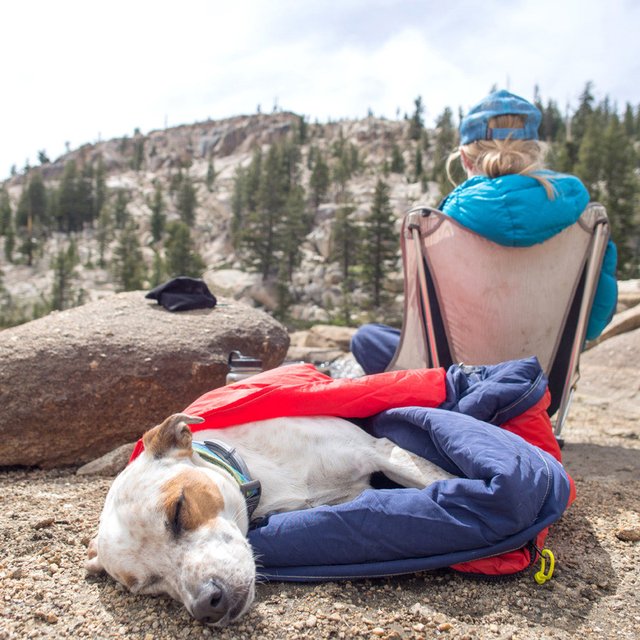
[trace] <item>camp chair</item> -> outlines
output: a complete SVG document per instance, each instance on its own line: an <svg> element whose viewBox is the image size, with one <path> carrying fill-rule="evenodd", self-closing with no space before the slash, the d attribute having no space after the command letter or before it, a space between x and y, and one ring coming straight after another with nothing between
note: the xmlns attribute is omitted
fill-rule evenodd
<svg viewBox="0 0 640 640"><path fill-rule="evenodd" d="M585 210L576 223L542 243L527 247L508 247L497 244L477 234L435 209L419 206L410 210L404 219L401 239L404 273L404 321L398 348L388 370L428 367L447 367L453 364L481 365L536 356L548 378L552 400L548 412L551 417L557 412L554 428L556 438L560 435L579 376L578 364L609 233L608 219L603 205L592 203Z"/></svg>

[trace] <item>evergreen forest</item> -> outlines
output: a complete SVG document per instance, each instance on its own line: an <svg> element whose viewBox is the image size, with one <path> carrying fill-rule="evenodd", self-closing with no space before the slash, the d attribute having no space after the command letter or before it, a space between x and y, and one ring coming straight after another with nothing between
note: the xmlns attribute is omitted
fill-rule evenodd
<svg viewBox="0 0 640 640"><path fill-rule="evenodd" d="M292 308L305 302L299 284L310 237L317 224L330 216L330 245L322 260L331 266L338 296L323 302L331 322L345 324L389 318L389 305L397 296L397 287L390 285L390 275L399 272L398 212L392 206L394 184L411 184L417 200L433 206L453 188L446 174L446 159L456 147L459 113L448 107L436 118L434 128L425 127L423 98L418 96L393 136L377 141L376 154L361 144L357 136L347 136L339 123L312 123L297 115L287 132L269 144L256 145L247 159L235 165L228 192L226 226L231 261L258 275L277 300L270 312L293 327ZM78 267L108 275L117 291L150 288L176 275L202 276L208 265L203 256L203 219L220 186L217 167L221 160L215 153L197 153L195 144L154 174L152 187L143 192L123 181L108 180L118 173L148 174L158 151L137 129L133 137L118 141L120 157L126 159L126 165L107 164L98 150L89 157L71 153L59 160L57 173L44 150L39 153L40 165L27 166L0 185L0 251L4 264L32 269L45 263L52 272L50 289L28 305L11 293L0 270L0 328L15 325L56 310L73 307L86 301L87 293L77 282ZM618 105L609 96L597 101L593 85L587 83L575 106L564 110L552 99L543 99L536 87L533 98L543 115L540 133L548 168L577 175L587 187L592 199L606 206L619 255L618 272L619 279L640 278L640 105ZM79 250L87 237L91 237L93 251ZM207 163L204 170L195 171L196 160ZM375 138L374 117L361 121L370 124Z"/></svg>

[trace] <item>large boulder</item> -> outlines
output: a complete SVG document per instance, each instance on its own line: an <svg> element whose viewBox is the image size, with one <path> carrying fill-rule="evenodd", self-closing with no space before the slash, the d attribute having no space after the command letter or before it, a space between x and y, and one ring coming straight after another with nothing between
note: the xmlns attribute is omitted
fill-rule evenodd
<svg viewBox="0 0 640 640"><path fill-rule="evenodd" d="M19 465L50 467L82 464L135 439L170 414L180 411L204 392L225 384L228 354L233 350L260 357L266 368L273 368L283 362L289 342L285 328L265 313L230 300L219 300L218 307L184 312L171 312L144 297L144 292L128 292L58 313L0 332L0 466Z"/></svg>

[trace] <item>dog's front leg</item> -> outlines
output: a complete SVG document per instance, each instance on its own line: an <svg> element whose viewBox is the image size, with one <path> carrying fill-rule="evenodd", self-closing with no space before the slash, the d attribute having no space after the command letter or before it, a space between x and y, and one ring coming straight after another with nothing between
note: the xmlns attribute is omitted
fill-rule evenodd
<svg viewBox="0 0 640 640"><path fill-rule="evenodd" d="M405 487L422 488L438 480L449 479L455 477L429 461L402 448L386 438L379 438L376 443L376 461L380 470L393 481Z"/></svg>

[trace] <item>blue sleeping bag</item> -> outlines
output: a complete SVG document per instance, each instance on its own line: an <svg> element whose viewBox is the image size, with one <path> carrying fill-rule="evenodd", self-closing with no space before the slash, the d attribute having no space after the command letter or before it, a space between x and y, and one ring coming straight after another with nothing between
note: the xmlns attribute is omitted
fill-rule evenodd
<svg viewBox="0 0 640 640"><path fill-rule="evenodd" d="M440 408L402 407L388 410L357 422L374 436L387 438L461 477L434 483L423 489L391 488L369 489L349 503L270 515L248 533L259 564L259 574L266 579L305 581L388 576L444 567L510 552L532 543L543 530L559 519L571 500L571 482L561 463L555 457L499 426L527 412L540 402L546 391L546 381L536 358L483 367L452 366L446 375L447 399Z"/></svg>

